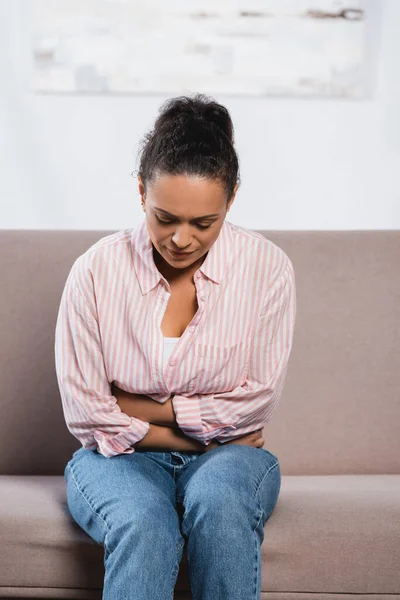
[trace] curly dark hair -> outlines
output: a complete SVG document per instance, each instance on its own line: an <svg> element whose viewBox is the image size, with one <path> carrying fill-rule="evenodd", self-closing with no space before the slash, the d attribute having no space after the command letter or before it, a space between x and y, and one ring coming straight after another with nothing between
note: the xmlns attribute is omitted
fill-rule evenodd
<svg viewBox="0 0 400 600"><path fill-rule="evenodd" d="M162 105L152 130L146 134L142 142L140 153L140 164L138 172L145 186L161 174L179 175L177 174L194 175L222 181L229 201L239 180L239 161L234 145L232 120L227 109L213 99L202 94L196 94L192 96L183 96L170 99Z"/></svg>

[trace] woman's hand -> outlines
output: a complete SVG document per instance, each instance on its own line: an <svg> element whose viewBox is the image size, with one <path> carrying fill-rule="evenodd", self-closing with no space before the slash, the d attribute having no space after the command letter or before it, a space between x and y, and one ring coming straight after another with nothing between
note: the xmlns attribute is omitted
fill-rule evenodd
<svg viewBox="0 0 400 600"><path fill-rule="evenodd" d="M253 432L248 433L243 436L233 440L226 443L229 444L241 444L250 446L258 448L262 448L265 442L263 435L263 430L261 429Z"/></svg>
<svg viewBox="0 0 400 600"><path fill-rule="evenodd" d="M251 432L233 440L223 443L218 442L214 440L209 443L205 448L205 451L209 451L218 447L223 446L230 444L237 444L246 445L258 448L262 448L265 442L265 441L262 435L262 429Z"/></svg>

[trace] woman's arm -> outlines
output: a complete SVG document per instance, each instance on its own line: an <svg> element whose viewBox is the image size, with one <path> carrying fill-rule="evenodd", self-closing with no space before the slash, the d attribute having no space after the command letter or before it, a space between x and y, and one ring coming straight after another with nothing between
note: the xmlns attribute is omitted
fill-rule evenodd
<svg viewBox="0 0 400 600"><path fill-rule="evenodd" d="M135 450L144 451L171 451L175 450L179 452L208 452L223 445L232 444L243 444L257 448L262 448L265 440L262 436L262 430L254 431L223 444L213 439L206 445L184 434L176 422L172 404L172 397L162 404L143 394L132 394L117 387L112 383L112 393L117 399L117 403L121 410L131 417L139 418L150 423L150 428L146 435L134 445Z"/></svg>
<svg viewBox="0 0 400 600"><path fill-rule="evenodd" d="M134 417L146 422L156 425L180 429L176 421L172 403L172 396L164 403L160 403L143 394L130 393L118 388L112 381L111 388L112 395L117 398L117 403L121 410L130 417Z"/></svg>
<svg viewBox="0 0 400 600"><path fill-rule="evenodd" d="M128 393L118 388L112 383L112 393L117 398L117 402L123 412L131 416L142 419L150 423L150 429L142 439L134 445L135 450L142 451L191 451L206 452L223 445L216 440L212 440L206 445L184 434L177 424L170 397L163 405L145 395ZM244 435L224 444L242 444L262 448L264 443L261 429Z"/></svg>
<svg viewBox="0 0 400 600"><path fill-rule="evenodd" d="M262 448L264 444L264 440L262 430L252 432L228 442L222 444L215 440L213 440L206 446L199 442L187 436L179 429L171 428L150 424L150 428L147 435L134 445L135 451L179 451L186 452L190 451L207 452L223 445L238 444L251 446L257 448Z"/></svg>
<svg viewBox="0 0 400 600"><path fill-rule="evenodd" d="M99 453L106 457L111 457L122 453L131 452L130 448L148 433L149 423L129 416L120 410L110 392L110 384L106 372L95 296L90 268L86 261L87 256L82 255L74 264L67 279L60 303L55 332L55 363L57 378L67 426L71 434L79 440L83 446L92 447L97 446Z"/></svg>
<svg viewBox="0 0 400 600"><path fill-rule="evenodd" d="M162 404L145 395L130 393L119 388L112 382L111 387L112 394L117 398L117 403L123 413L150 423L150 428L146 435L134 446L136 450L148 451L152 450L159 451L208 451L220 445L218 442L211 442L206 446L202 443L184 434L180 429L176 421L173 409L171 398Z"/></svg>

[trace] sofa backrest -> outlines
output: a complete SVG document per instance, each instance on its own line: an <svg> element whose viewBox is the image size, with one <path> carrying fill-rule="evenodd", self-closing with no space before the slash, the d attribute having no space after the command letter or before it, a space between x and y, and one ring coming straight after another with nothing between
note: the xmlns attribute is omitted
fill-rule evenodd
<svg viewBox="0 0 400 600"><path fill-rule="evenodd" d="M293 348L282 398L264 431L265 447L278 456L282 474L400 473L400 231L261 231L265 236L284 250L292 261L295 269L297 293L297 316ZM62 474L73 452L82 445L70 434L65 423L54 367L54 332L61 295L69 271L76 258L99 239L113 231L0 230L0 273L1 279L0 314L0 474Z"/></svg>

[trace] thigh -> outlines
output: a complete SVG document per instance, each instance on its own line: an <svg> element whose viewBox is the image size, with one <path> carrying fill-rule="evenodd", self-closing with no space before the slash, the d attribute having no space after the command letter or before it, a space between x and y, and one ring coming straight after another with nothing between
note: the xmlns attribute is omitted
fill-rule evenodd
<svg viewBox="0 0 400 600"><path fill-rule="evenodd" d="M167 456L163 453L140 452L136 451L131 454L123 454L107 458L95 450L81 448L75 452L65 468L64 475L66 482L67 501L69 510L73 518L87 534L100 544L105 545L107 534L118 529L122 530L132 522L149 527L158 527L168 521L169 528L175 528L178 536L179 528L179 520L176 508L176 492L175 483L168 466Z"/></svg>
<svg viewBox="0 0 400 600"><path fill-rule="evenodd" d="M253 510L256 524L261 519L265 523L275 507L279 495L281 484L280 468L278 458L266 449L236 444L221 446L199 456L194 462L190 463L180 475L177 481L177 501L186 507L193 502L202 502L211 506L231 507L236 504L247 507L249 511Z"/></svg>

